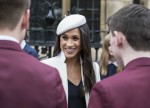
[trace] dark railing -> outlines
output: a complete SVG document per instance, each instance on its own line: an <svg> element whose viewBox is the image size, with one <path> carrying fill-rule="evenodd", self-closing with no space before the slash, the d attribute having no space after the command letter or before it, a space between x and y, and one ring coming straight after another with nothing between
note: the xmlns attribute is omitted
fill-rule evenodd
<svg viewBox="0 0 150 108"><path fill-rule="evenodd" d="M55 36L57 35L55 35L53 30L40 28L32 28L28 30L28 35L29 33L28 39L26 40L29 45L34 46L39 55L46 54L46 56L51 57L51 48L54 46L55 42ZM43 59L39 56L40 58L38 59Z"/></svg>

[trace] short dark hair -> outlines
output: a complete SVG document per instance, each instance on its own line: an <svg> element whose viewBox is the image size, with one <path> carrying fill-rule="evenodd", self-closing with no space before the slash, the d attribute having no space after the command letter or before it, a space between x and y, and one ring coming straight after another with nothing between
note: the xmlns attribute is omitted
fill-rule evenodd
<svg viewBox="0 0 150 108"><path fill-rule="evenodd" d="M148 9L143 6L136 4L131 4L122 8L114 14L108 18L107 23L109 27L109 28L113 35L114 35L114 31L122 32L125 35L126 39L131 47L136 50L139 51L150 51L150 9Z"/></svg>
<svg viewBox="0 0 150 108"><path fill-rule="evenodd" d="M13 30L15 28L21 17L21 16L25 10L29 8L30 2L30 0L0 0L0 28L6 28L6 27L10 29L11 30Z"/></svg>
<svg viewBox="0 0 150 108"><path fill-rule="evenodd" d="M81 40L81 49L80 54L82 61L83 72L84 80L84 85L85 83L84 88L85 86L84 92L90 92L93 86L96 81L95 74L92 62L91 50L90 35L89 28L87 24L85 24L79 27L78 28L80 32ZM60 36L57 36L55 45L54 50L53 56L57 56L61 51L60 46Z"/></svg>

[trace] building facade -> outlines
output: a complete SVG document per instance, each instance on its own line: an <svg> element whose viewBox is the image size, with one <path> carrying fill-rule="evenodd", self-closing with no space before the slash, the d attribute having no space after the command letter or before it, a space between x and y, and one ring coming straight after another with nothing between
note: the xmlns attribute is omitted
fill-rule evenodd
<svg viewBox="0 0 150 108"><path fill-rule="evenodd" d="M86 2L83 0L32 0L31 3L31 11L30 24L29 35L28 42L33 46L35 46L36 50L40 53L42 53L38 55L46 54L45 56L51 57L52 55L52 49L55 43L55 39L56 35L55 32L57 25L62 18L66 15L78 13L84 15L86 18L90 29L91 37L90 36L91 41L93 56L93 60L98 60L100 56L101 42L102 44L103 39L106 34L108 30L106 22L107 18L112 14L124 6L130 4L134 3L143 5L146 7L150 7L150 0L86 0Z"/></svg>

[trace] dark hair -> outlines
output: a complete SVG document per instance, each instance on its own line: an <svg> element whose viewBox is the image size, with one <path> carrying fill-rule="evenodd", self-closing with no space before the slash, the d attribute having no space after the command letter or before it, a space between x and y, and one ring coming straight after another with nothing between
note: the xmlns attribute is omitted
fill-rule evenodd
<svg viewBox="0 0 150 108"><path fill-rule="evenodd" d="M21 17L21 16L25 10L29 8L30 2L30 0L0 0L0 28L6 28L6 27L10 29L11 30L13 30L15 28Z"/></svg>
<svg viewBox="0 0 150 108"><path fill-rule="evenodd" d="M90 36L89 29L87 24L85 24L83 25L79 27L78 27L80 31L81 41L81 49L80 54L82 61L83 74L84 78L84 85L85 83L84 87L84 89L85 87L84 92L90 92L95 82L96 82L93 65L92 62L91 51ZM53 56L57 56L61 51L60 46L60 36L57 36L55 45L54 50Z"/></svg>
<svg viewBox="0 0 150 108"><path fill-rule="evenodd" d="M129 5L124 7L114 14L108 18L107 22L110 30L114 36L114 31L122 32L125 35L126 39L131 47L136 50L139 51L150 51L150 10L140 5L135 4L131 4Z"/></svg>

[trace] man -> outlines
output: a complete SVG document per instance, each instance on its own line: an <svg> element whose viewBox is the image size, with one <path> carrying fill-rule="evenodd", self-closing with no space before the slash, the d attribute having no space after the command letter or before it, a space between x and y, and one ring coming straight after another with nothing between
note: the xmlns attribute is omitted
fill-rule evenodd
<svg viewBox="0 0 150 108"><path fill-rule="evenodd" d="M33 48L27 43L26 42L25 40L22 40L21 44L20 42L21 47L25 52L38 59L39 59L39 57L37 51Z"/></svg>
<svg viewBox="0 0 150 108"><path fill-rule="evenodd" d="M150 97L150 9L145 8L142 6L134 4L133 4L126 6L121 9L110 17L109 17L108 21L108 25L110 30L111 39L110 42L111 48L115 57L120 65L124 65L125 67L123 71L113 76L103 80L95 85L91 93L91 95L88 108L150 108L150 101L149 103Z"/></svg>
<svg viewBox="0 0 150 108"><path fill-rule="evenodd" d="M29 6L30 3L29 0L0 0L0 108L67 108L65 96L60 77L57 70L49 66L45 65L41 63L35 58L24 52L21 48L19 43L24 39L25 33L28 26L30 13Z"/></svg>

